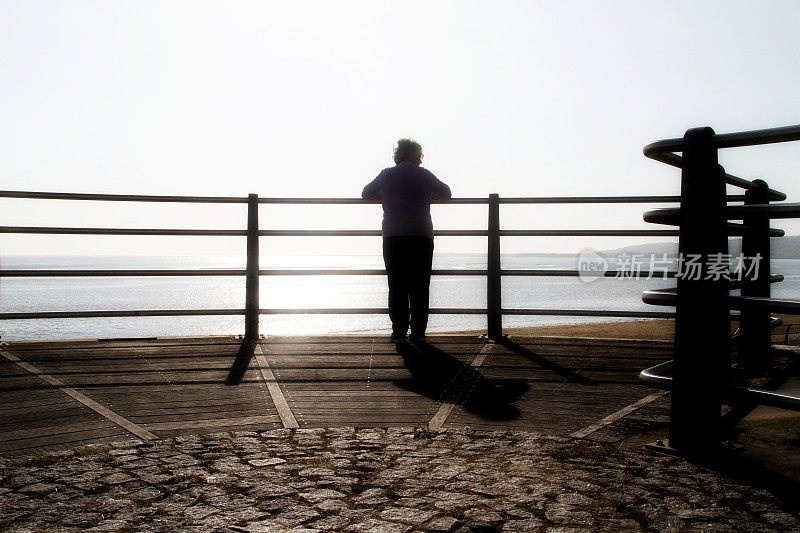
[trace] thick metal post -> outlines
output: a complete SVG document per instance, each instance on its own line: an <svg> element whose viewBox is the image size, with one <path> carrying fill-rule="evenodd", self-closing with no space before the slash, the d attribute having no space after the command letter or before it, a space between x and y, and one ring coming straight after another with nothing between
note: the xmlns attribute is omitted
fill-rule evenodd
<svg viewBox="0 0 800 533"><path fill-rule="evenodd" d="M499 218L499 194L490 194L488 206L488 237L487 260L487 336L491 339L499 341L502 337L502 315L501 282L500 227Z"/></svg>
<svg viewBox="0 0 800 533"><path fill-rule="evenodd" d="M770 297L770 239L769 234L770 220L767 214L755 214L744 218L743 223L747 227L742 240L742 249L744 274L741 292L743 296ZM748 307L741 311L741 321L742 341L740 347L740 362L749 373L760 373L766 369L767 355L771 343L770 314L768 309ZM745 191L745 205L769 204L768 184L762 180L753 180L756 188Z"/></svg>
<svg viewBox="0 0 800 533"><path fill-rule="evenodd" d="M669 440L670 446L683 454L694 456L707 456L719 449L721 426L721 398L729 356L730 319L727 299L729 283L725 276L717 276L710 266L723 260L728 252L727 225L725 217L726 193L724 170L718 164L717 149L714 143L714 131L710 128L689 129L684 136L679 244L682 261L677 287L675 334L675 347Z"/></svg>
<svg viewBox="0 0 800 533"><path fill-rule="evenodd" d="M257 194L248 194L248 201L247 248L246 281L245 324L245 341L256 341L259 336L259 247L258 198Z"/></svg>

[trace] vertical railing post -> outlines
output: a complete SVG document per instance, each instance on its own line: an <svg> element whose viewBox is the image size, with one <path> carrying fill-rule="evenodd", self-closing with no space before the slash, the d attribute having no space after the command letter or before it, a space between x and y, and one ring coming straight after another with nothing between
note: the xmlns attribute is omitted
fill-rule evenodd
<svg viewBox="0 0 800 533"><path fill-rule="evenodd" d="M713 275L710 265L723 259L727 254L726 190L724 169L719 166L713 130L709 128L688 129L684 137L681 194L679 245L682 272L677 281L674 361L669 438L669 446L686 455L707 456L719 448L721 433L721 400L729 353L730 321L728 302L729 281L725 276ZM690 266L699 264L699 270Z"/></svg>
<svg viewBox="0 0 800 533"><path fill-rule="evenodd" d="M770 297L770 220L767 214L754 214L744 217L743 222L745 228L742 240L742 250L744 275L741 292L742 296ZM742 341L740 347L740 361L747 371L753 373L761 373L766 367L767 355L771 342L770 315L769 309L762 307L744 307L741 312L740 322L742 334ZM745 191L745 205L769 204L769 185L762 180L753 180L755 188Z"/></svg>
<svg viewBox="0 0 800 533"><path fill-rule="evenodd" d="M245 326L245 340L253 342L259 338L259 251L258 194L248 194L247 246L246 281Z"/></svg>
<svg viewBox="0 0 800 533"><path fill-rule="evenodd" d="M488 236L487 259L487 336L491 339L496 341L502 339L502 310L501 287L501 263L500 240L499 205L499 194L490 194L488 204Z"/></svg>

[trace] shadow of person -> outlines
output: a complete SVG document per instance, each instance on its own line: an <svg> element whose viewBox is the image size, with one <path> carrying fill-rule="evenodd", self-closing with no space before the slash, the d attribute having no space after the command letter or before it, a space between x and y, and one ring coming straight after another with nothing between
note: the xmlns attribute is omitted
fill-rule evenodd
<svg viewBox="0 0 800 533"><path fill-rule="evenodd" d="M527 383L518 379L489 379L469 364L464 363L428 342L417 342L413 344L402 343L396 344L396 351L403 357L406 367L412 375L411 379L396 380L395 385L406 390L421 394L439 402L448 402L462 406L466 411L485 420L496 421L505 421L517 419L521 413L512 403L530 387Z"/></svg>
<svg viewBox="0 0 800 533"><path fill-rule="evenodd" d="M248 369L255 350L257 340L244 339L241 344L235 359L230 369L227 377L225 381L225 385L237 385L242 382L244 376Z"/></svg>

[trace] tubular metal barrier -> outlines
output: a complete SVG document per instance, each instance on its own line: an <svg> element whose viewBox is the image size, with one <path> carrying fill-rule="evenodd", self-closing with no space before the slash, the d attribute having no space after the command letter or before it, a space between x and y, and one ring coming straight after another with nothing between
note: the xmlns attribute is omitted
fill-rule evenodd
<svg viewBox="0 0 800 533"><path fill-rule="evenodd" d="M168 310L164 309L30 312L0 313L0 320L105 317L215 315L245 315L245 338L254 339L259 335L258 316L265 314L362 314L389 313L387 308L313 308L289 309L260 308L258 300L258 281L261 276L357 275L362 276L386 275L384 269L259 269L259 237L374 237L382 235L380 230L317 230L259 229L258 207L262 205L340 205L381 203L354 198L263 198L253 194L246 197L210 197L89 194L46 192L0 191L0 197L31 200L47 200L116 202L227 204L247 204L247 229L180 229L0 226L0 233L26 234L89 235L247 237L247 264L245 269L44 269L38 270L0 269L0 278L73 277L244 276L246 280L245 309L214 309ZM488 205L489 217L486 229L462 230L436 230L433 235L443 237L487 237L487 269L433 269L432 276L479 276L487 278L487 305L486 309L468 308L432 308L430 314L466 314L487 316L488 336L496 340L503 335L502 316L563 316L641 318L673 318L674 312L622 311L582 309L532 309L503 307L501 299L501 277L578 277L579 270L549 269L501 269L500 237L608 237L677 236L679 231L671 229L626 230L622 229L573 229L525 230L500 228L500 205L569 204L646 204L677 203L681 197L670 196L513 197L504 198L492 193L488 198L457 198L439 203ZM601 275L605 277L620 277L621 271L609 270ZM661 277L674 277L674 272L657 272ZM745 196L731 197L730 201L743 201ZM655 274L644 270L639 275Z"/></svg>
<svg viewBox="0 0 800 533"><path fill-rule="evenodd" d="M676 289L646 291L642 297L646 304L676 306L674 360L643 371L640 378L651 386L672 390L669 438L670 447L688 455L709 455L718 450L721 437L721 408L723 402L749 402L800 410L800 399L768 391L733 385L730 378L731 358L731 310L740 310L740 332L735 336L740 364L748 371L756 373L764 370L771 345L771 328L780 323L769 313L800 314L800 302L770 298L770 284L781 281L784 277L770 274L770 238L783 236L784 231L770 227L770 219L800 218L800 204L789 203L774 205L769 202L786 200L786 195L770 188L763 180L748 180L728 174L717 161L720 149L800 140L799 126L718 135L710 128L689 129L682 139L670 139L652 143L644 147L644 156L682 169L680 207L649 211L644 214L644 221L679 227L679 269ZM723 276L713 260L728 257L728 235L741 235L745 275L740 282L730 282L727 260ZM745 189L744 205L728 206L727 185ZM687 258L695 258L699 266L691 276L686 271ZM741 289L741 296L729 295L733 289Z"/></svg>

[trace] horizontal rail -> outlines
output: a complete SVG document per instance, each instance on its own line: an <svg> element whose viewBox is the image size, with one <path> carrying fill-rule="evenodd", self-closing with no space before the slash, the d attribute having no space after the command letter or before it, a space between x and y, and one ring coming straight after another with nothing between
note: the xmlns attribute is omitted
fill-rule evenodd
<svg viewBox="0 0 800 533"><path fill-rule="evenodd" d="M566 269L503 269L500 273L505 276L516 277L532 276L545 277L578 277L590 274L585 271ZM602 273L598 272L591 272L591 275L598 277L630 279L632 272L629 270L608 270ZM674 278L678 272L670 271L654 271L640 270L635 272L639 278L645 277L656 278Z"/></svg>
<svg viewBox="0 0 800 533"><path fill-rule="evenodd" d="M173 203L247 204L247 197L214 197L192 196L144 195L101 194L91 193L66 193L23 191L0 191L0 198L22 199L134 202ZM500 204L614 204L637 203L678 203L681 196L655 195L642 195L638 196L542 197L515 197L499 198ZM259 197L258 204L313 205L325 205L380 204L381 200L366 200L359 198L295 198ZM446 203L459 204L488 204L488 199L483 197L464 197L445 200L431 200L436 204ZM744 201L743 195L729 195L727 201Z"/></svg>
<svg viewBox="0 0 800 533"><path fill-rule="evenodd" d="M156 276L178 277L201 276L213 277L224 276L243 276L247 274L245 269L156 269L113 270L95 269L73 269L67 270L43 269L39 270L33 269L12 269L6 270L0 269L0 277L16 278L43 277L147 277Z"/></svg>
<svg viewBox="0 0 800 533"><path fill-rule="evenodd" d="M678 230L499 230L499 236L526 236L549 237L588 236L627 236L631 237L638 236L678 236Z"/></svg>
<svg viewBox="0 0 800 533"><path fill-rule="evenodd" d="M578 197L561 196L557 197L499 197L499 203L504 204L607 204L650 203L676 203L680 202L680 196L656 195L643 195L639 196L600 196ZM381 200L366 200L359 198L260 198L258 204L380 204ZM464 197L445 200L430 200L434 204L488 204L488 198L482 197ZM743 196L730 197L731 201L744 200Z"/></svg>
<svg viewBox="0 0 800 533"><path fill-rule="evenodd" d="M0 313L0 320L56 319L73 318L103 318L126 317L154 317L177 316L209 316L242 315L246 314L244 309L197 309L193 310L131 310L113 311L109 310L89 311L66 311L44 312L18 312Z"/></svg>
<svg viewBox="0 0 800 533"><path fill-rule="evenodd" d="M288 315L295 314L307 314L311 315L320 314L338 315L343 314L388 314L388 308L358 307L360 308L275 308L259 309L259 314L273 315L280 314ZM483 315L487 314L486 309L478 308L430 308L429 314L446 314L469 315Z"/></svg>
<svg viewBox="0 0 800 533"><path fill-rule="evenodd" d="M0 191L0 198L38 199L61 200L104 201L145 202L164 203L247 203L248 197L219 197L185 196L139 195L101 194L41 192L23 191Z"/></svg>
<svg viewBox="0 0 800 533"><path fill-rule="evenodd" d="M660 312L617 311L601 310L575 309L533 309L503 308L502 315L527 316L572 316L597 317L646 318L674 318L674 313ZM310 309L294 308L274 308L272 309L260 309L259 314L384 314L388 313L388 308L314 308ZM430 308L430 314L477 315L486 315L488 311L484 308Z"/></svg>
<svg viewBox="0 0 800 533"><path fill-rule="evenodd" d="M593 317L643 318L651 318L670 319L675 317L675 313L667 312L631 311L598 310L582 309L553 310L549 309L504 309L501 311L505 315L528 316L570 316Z"/></svg>
<svg viewBox="0 0 800 533"><path fill-rule="evenodd" d="M62 270L50 269L0 269L0 278L63 277L185 277L193 276L202 277L246 276L246 269L133 269L129 270L77 269ZM340 275L360 276L367 275L386 275L385 269L263 269L258 271L260 276L317 276ZM579 277L583 272L578 270L560 269L506 269L499 271L501 275L512 277L534 276L539 277ZM433 269L430 274L442 276L486 276L488 271L484 269ZM650 271L636 271L639 276L675 278L676 272ZM630 271L607 270L601 277L617 278L630 278Z"/></svg>
<svg viewBox="0 0 800 533"><path fill-rule="evenodd" d="M499 203L512 204L568 204L599 203L607 204L630 203L671 203L680 201L680 196L594 196L590 197L519 197L499 198ZM381 200L365 200L358 198L259 198L259 204L380 204ZM447 200L432 200L432 203L479 204L488 204L488 198L454 198Z"/></svg>
<svg viewBox="0 0 800 533"><path fill-rule="evenodd" d="M77 228L55 227L31 227L9 226L0 226L0 233L23 234L98 235L138 235L161 236L211 236L236 237L248 235L246 230L218 230L196 229L163 229L141 228Z"/></svg>
<svg viewBox="0 0 800 533"><path fill-rule="evenodd" d="M31 312L20 312L0 313L0 320L62 319L73 318L153 317L172 316L206 316L245 315L245 309L199 309L195 310L161 310L81 311ZM614 311L604 310L572 309L520 309L513 308L501 310L504 315L533 316L563 316L649 318L674 318L674 313L662 312ZM308 315L325 314L332 315L355 314L387 314L389 308L361 307L359 308L275 308L259 309L259 314L270 315L290 315L299 314ZM430 308L430 314L468 315L487 315L486 308Z"/></svg>
<svg viewBox="0 0 800 533"><path fill-rule="evenodd" d="M282 198L278 197L259 197L258 204L305 205L337 205L360 204L381 204L381 200L368 200L360 198L323 198L305 197L290 198L286 197ZM436 204L450 203L457 204L487 204L489 199L477 197L475 198L465 197L460 198L453 198L445 200L431 199L431 203Z"/></svg>
<svg viewBox="0 0 800 533"><path fill-rule="evenodd" d="M213 203L224 204L238 203L247 204L248 197L235 197L156 195L139 195L47 192L25 191L0 191L0 198L23 199L137 202L172 203ZM643 195L637 196L547 197L516 197L500 198L499 203L518 204L570 204L593 203L661 203L680 202L680 196L654 196ZM258 197L258 204L381 204L380 200L366 200L359 198L298 198ZM433 200L432 203L478 204L488 204L488 197L464 197L445 200Z"/></svg>
<svg viewBox="0 0 800 533"><path fill-rule="evenodd" d="M15 226L0 226L0 233L15 234L114 235L185 236L206 236L239 237L248 235L246 230L169 229L105 228L26 227ZM500 230L500 236L528 236L549 237L584 236L678 236L677 230ZM322 237L347 236L356 237L381 237L381 230L259 230L258 235L264 237L307 237L311 236ZM488 236L488 230L436 230L433 234L437 236L460 237L474 236L481 237Z"/></svg>
<svg viewBox="0 0 800 533"><path fill-rule="evenodd" d="M307 237L311 236L320 237L349 236L356 237L378 237L382 236L382 230L259 230L258 235L262 237ZM436 230L433 235L440 236L488 236L487 230Z"/></svg>
<svg viewBox="0 0 800 533"><path fill-rule="evenodd" d="M577 230L500 230L498 235L508 237L512 236L517 237L525 236L530 237L558 237L581 236L657 236L661 237L678 235L677 230ZM377 237L382 235L381 230L259 230L259 236L279 237L321 237L346 236ZM488 230L435 230L433 235L438 236L459 237L472 236L483 237L488 236Z"/></svg>
<svg viewBox="0 0 800 533"><path fill-rule="evenodd" d="M595 196L591 197L541 197L499 198L499 204L583 204L587 203L592 204L612 204L635 203L676 203L680 202L680 196Z"/></svg>

